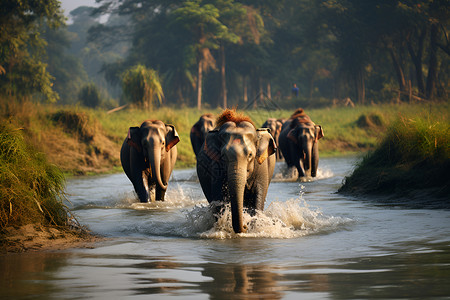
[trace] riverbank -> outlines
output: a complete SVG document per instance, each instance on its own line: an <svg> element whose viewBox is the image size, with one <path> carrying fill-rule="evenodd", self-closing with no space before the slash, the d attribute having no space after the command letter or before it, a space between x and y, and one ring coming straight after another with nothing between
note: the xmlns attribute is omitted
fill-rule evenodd
<svg viewBox="0 0 450 300"><path fill-rule="evenodd" d="M3 228L0 232L0 254L7 254L27 252L32 252L51 251L62 250L70 248L93 248L96 242L103 240L103 238L90 234L88 231L65 227L48 226L40 224L26 224L28 225L16 226L10 226Z"/></svg>
<svg viewBox="0 0 450 300"><path fill-rule="evenodd" d="M440 119L438 115L431 118L420 117L408 118L401 117L389 126L384 137L376 149L364 157L350 176L346 177L344 183L338 192L365 195L391 195L397 203L404 199L409 205L421 207L427 206L441 208L450 208L450 175L448 171L450 167L450 124L448 118ZM389 202L389 198L385 198L385 202Z"/></svg>
<svg viewBox="0 0 450 300"><path fill-rule="evenodd" d="M18 128L9 122L1 122L0 127L0 253L11 253L29 251L58 250L70 247L78 247L93 242L96 238L80 225L64 203L65 199L65 178L63 173L56 165L49 163L45 155L39 152L25 137L24 128Z"/></svg>

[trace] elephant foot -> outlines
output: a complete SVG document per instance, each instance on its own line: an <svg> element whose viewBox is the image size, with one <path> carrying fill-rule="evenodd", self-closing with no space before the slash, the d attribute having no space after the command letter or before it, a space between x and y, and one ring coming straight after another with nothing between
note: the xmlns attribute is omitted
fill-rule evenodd
<svg viewBox="0 0 450 300"><path fill-rule="evenodd" d="M155 197L156 201L164 201L165 199L165 195L166 191L165 190L157 189L156 188L156 193Z"/></svg>
<svg viewBox="0 0 450 300"><path fill-rule="evenodd" d="M303 177L299 177L298 180L298 181L303 182L311 182L313 178L310 176L301 176Z"/></svg>

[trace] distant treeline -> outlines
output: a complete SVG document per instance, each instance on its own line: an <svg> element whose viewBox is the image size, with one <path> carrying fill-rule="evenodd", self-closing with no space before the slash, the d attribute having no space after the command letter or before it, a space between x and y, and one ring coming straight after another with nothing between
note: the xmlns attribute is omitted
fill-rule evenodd
<svg viewBox="0 0 450 300"><path fill-rule="evenodd" d="M277 1L183 0L99 0L100 8L81 7L71 12L71 24L65 27L58 0L22 1L14 0L0 2L0 91L16 97L49 99L68 104L80 103L86 105L111 107L124 104L132 99L121 92L129 90L124 77L131 70L147 70L147 74L155 74L149 82L163 89L158 92L162 105L221 107L253 107L269 103L285 108L329 105L349 99L355 104L398 101L447 100L450 82L450 42L448 37L450 14L449 0L406 1L354 0L281 0ZM300 88L298 96L292 93L294 83ZM146 90L153 87L142 81ZM106 17L107 22L99 22Z"/></svg>

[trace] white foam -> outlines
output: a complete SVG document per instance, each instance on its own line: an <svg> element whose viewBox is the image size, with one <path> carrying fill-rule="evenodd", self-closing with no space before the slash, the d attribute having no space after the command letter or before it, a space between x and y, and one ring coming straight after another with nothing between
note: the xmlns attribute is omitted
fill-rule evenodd
<svg viewBox="0 0 450 300"><path fill-rule="evenodd" d="M196 235L202 238L218 239L243 238L295 238L308 235L337 229L341 226L349 223L351 219L324 215L319 208L315 208L309 207L305 201L300 198L288 200L284 202L274 201L270 204L264 212L259 211L253 216L245 212L243 217L248 229L246 233L235 234L233 230L231 219L231 210L229 204L225 205L223 211L218 217L216 222L214 215L215 209L205 205L197 206L186 214L187 222L185 228L191 228L185 231L183 235Z"/></svg>

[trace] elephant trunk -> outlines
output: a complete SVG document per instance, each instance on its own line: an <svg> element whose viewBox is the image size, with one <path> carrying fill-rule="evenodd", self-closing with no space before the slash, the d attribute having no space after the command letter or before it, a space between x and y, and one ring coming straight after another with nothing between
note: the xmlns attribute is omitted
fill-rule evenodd
<svg viewBox="0 0 450 300"><path fill-rule="evenodd" d="M232 216L232 224L233 228L236 233L244 233L247 231L247 227L244 223L243 219L244 193L246 182L247 166L241 163L233 162L228 165L228 192L231 204Z"/></svg>
<svg viewBox="0 0 450 300"><path fill-rule="evenodd" d="M153 146L153 151L154 152L149 155L149 162L151 167L152 175L152 179L155 180L158 185L164 190L166 190L168 185L163 182L161 176L160 167L161 169L161 148L157 146Z"/></svg>
<svg viewBox="0 0 450 300"><path fill-rule="evenodd" d="M304 141L305 149L304 147L305 155L305 160L304 164L305 172L305 176L311 176L312 149L313 145L312 141L310 140L306 140Z"/></svg>

